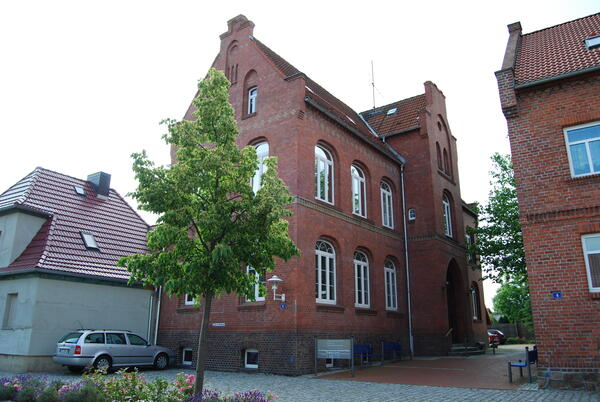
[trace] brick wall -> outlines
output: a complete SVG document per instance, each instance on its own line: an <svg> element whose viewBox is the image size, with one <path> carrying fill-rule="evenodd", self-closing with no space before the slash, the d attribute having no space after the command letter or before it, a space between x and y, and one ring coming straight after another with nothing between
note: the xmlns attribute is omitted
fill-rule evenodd
<svg viewBox="0 0 600 402"><path fill-rule="evenodd" d="M507 118L524 238L535 330L539 353L539 376L541 385L585 387L592 389L597 387L600 364L600 299L589 292L580 235L600 232L600 176L571 178L563 128L600 120L600 76L596 74L559 81L552 84L517 91L517 112L508 113ZM562 299L554 299L551 294L556 291L562 292Z"/></svg>

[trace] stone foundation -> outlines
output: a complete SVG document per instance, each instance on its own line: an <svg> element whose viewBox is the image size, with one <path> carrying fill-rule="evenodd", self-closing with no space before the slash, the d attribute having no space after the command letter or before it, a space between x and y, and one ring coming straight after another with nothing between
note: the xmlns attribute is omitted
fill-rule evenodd
<svg viewBox="0 0 600 402"><path fill-rule="evenodd" d="M408 354L408 347L405 337L388 334L345 334L280 332L241 333L211 332L209 336L208 344L209 352L207 368L211 370L222 371L251 371L244 366L244 350L249 349L255 349L259 351L259 368L252 371L273 374L297 376L314 372L314 350L315 338L326 338L337 339L353 337L355 343L373 344L374 353L379 353L383 341L396 342L401 341L404 353ZM163 346L173 349L176 353L175 366L182 366L182 352L184 348L192 348L195 361L197 350L197 333L189 331L180 332L159 332L158 343ZM324 361L319 363L320 369L324 369Z"/></svg>

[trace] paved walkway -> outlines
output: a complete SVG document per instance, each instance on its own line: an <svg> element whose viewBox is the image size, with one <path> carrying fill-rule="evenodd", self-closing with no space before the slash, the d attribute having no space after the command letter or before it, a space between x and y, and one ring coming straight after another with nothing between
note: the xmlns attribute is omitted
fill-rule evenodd
<svg viewBox="0 0 600 402"><path fill-rule="evenodd" d="M527 369L523 369L524 377L520 377L518 368L513 368L513 383L509 383L507 365L508 361L514 362L525 359L525 345L504 345L499 347L496 354L475 355L467 357L448 357L420 358L370 367L362 370L356 370L355 377L351 377L351 372L344 372L327 375L323 378L387 383L452 387L514 390L527 383Z"/></svg>
<svg viewBox="0 0 600 402"><path fill-rule="evenodd" d="M207 372L206 388L216 389L226 394L255 389L272 392L279 396L280 401L300 402L313 401L423 401L600 401L598 395L584 392L545 390L500 390L391 384L338 380L332 381L311 376L291 377L259 374ZM190 370L172 369L164 371L143 370L142 374L149 380L158 377L163 377L169 380L174 379L177 372L194 373ZM38 373L34 375L60 379L64 381L78 381L82 377L66 373ZM11 373L0 372L0 378L12 376Z"/></svg>

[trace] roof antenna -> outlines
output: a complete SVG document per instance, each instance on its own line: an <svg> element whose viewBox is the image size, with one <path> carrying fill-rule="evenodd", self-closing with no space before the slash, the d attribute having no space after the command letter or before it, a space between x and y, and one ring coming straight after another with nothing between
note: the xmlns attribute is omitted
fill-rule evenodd
<svg viewBox="0 0 600 402"><path fill-rule="evenodd" d="M373 109L377 108L376 107L375 98L375 90L374 79L374 75L373 60L371 60L372 79L371 86L372 84L372 91L373 105Z"/></svg>

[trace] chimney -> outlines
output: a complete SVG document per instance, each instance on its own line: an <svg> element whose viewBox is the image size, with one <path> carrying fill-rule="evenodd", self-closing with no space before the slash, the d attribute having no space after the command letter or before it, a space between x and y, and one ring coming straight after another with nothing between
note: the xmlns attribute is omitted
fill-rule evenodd
<svg viewBox="0 0 600 402"><path fill-rule="evenodd" d="M92 174L88 175L87 179L95 191L99 198L106 198L109 196L111 175L107 173L103 172L99 172Z"/></svg>

